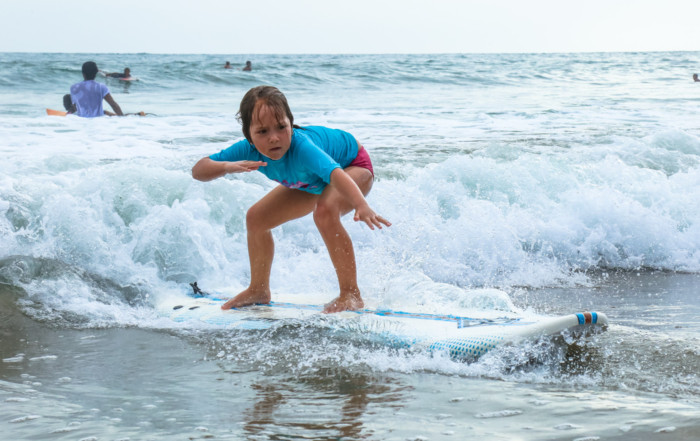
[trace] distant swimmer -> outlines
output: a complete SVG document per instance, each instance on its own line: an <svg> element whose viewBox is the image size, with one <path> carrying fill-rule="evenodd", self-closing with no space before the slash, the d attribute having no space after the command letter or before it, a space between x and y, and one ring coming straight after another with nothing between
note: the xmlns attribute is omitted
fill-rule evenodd
<svg viewBox="0 0 700 441"><path fill-rule="evenodd" d="M65 94L63 97L63 105L68 115L69 114L73 114L77 112L77 108L76 107L73 103L70 94Z"/></svg>
<svg viewBox="0 0 700 441"><path fill-rule="evenodd" d="M693 73L693 80L696 82L700 82L700 78L699 80L698 75L696 72L694 75Z"/></svg>
<svg viewBox="0 0 700 441"><path fill-rule="evenodd" d="M251 71L252 69L252 65L251 61L246 61L246 63L245 67L242 68L243 71Z"/></svg>
<svg viewBox="0 0 700 441"><path fill-rule="evenodd" d="M231 69L232 67L230 62L228 61L226 61L224 67L226 69Z"/></svg>
<svg viewBox="0 0 700 441"><path fill-rule="evenodd" d="M107 72L101 71L105 76L113 78L122 79L127 79L131 78L130 68L126 67L123 72L124 73L114 72Z"/></svg>

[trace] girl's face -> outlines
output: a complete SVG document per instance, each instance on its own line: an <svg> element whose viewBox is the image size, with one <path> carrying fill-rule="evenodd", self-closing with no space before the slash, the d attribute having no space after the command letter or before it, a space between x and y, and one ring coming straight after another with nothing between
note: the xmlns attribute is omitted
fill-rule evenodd
<svg viewBox="0 0 700 441"><path fill-rule="evenodd" d="M253 119L250 126L250 134L253 145L261 154L273 160L280 160L289 149L291 144L292 127L288 118L285 114L280 120L272 109L262 101L258 101L255 106L253 113Z"/></svg>

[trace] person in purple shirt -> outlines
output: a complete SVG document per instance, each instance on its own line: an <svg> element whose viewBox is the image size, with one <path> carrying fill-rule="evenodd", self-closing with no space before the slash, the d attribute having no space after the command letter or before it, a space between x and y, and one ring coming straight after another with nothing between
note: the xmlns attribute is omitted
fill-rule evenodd
<svg viewBox="0 0 700 441"><path fill-rule="evenodd" d="M110 104L116 115L123 116L123 112L112 96L107 86L101 83L96 82L95 78L98 72L97 66L95 62L89 61L82 64L82 72L84 80L71 86L70 91L71 99L76 108L75 115L88 118L104 116L105 112L103 108L103 100Z"/></svg>
<svg viewBox="0 0 700 441"><path fill-rule="evenodd" d="M276 87L258 86L248 91L241 101L239 116L245 138L220 152L200 159L192 169L192 177L201 181L210 181L231 173L259 171L280 184L248 210L246 220L251 276L249 287L224 304L221 309L271 302L270 275L274 252L274 244L271 230L289 221L313 213L314 221L326 245L339 282L339 296L325 306L324 312L328 313L360 309L365 306L357 283L356 264L351 238L341 223L341 216L354 210L354 220L365 222L371 230L392 224L373 211L365 199L373 185L374 177L372 166L367 150L348 132L318 126L306 127L296 126L285 96Z"/></svg>

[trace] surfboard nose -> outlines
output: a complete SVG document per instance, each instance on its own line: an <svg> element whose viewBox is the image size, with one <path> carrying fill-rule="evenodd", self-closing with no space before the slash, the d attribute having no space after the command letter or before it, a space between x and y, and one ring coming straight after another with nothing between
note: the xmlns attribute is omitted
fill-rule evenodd
<svg viewBox="0 0 700 441"><path fill-rule="evenodd" d="M581 313L576 313L578 320L579 325L592 324L598 324L604 326L608 324L607 316L603 313L593 312L583 312Z"/></svg>

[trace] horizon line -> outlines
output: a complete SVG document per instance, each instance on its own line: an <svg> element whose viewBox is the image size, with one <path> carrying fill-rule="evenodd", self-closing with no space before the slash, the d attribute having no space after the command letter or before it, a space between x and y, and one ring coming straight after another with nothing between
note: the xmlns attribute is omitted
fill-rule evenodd
<svg viewBox="0 0 700 441"><path fill-rule="evenodd" d="M128 52L74 51L70 52L66 51L0 51L0 53L15 54L29 53L34 54L46 53L47 54L94 54L117 55L228 55L232 56L243 55L247 56L254 55L343 55L461 55L526 55L549 54L553 55L558 54L590 54L603 53L607 54L654 53L687 53L700 52L700 50L682 50L591 50L569 51L514 51L492 52L452 52L448 51L442 52L287 52L254 52L242 53L214 52L150 52L146 51L138 52Z"/></svg>

